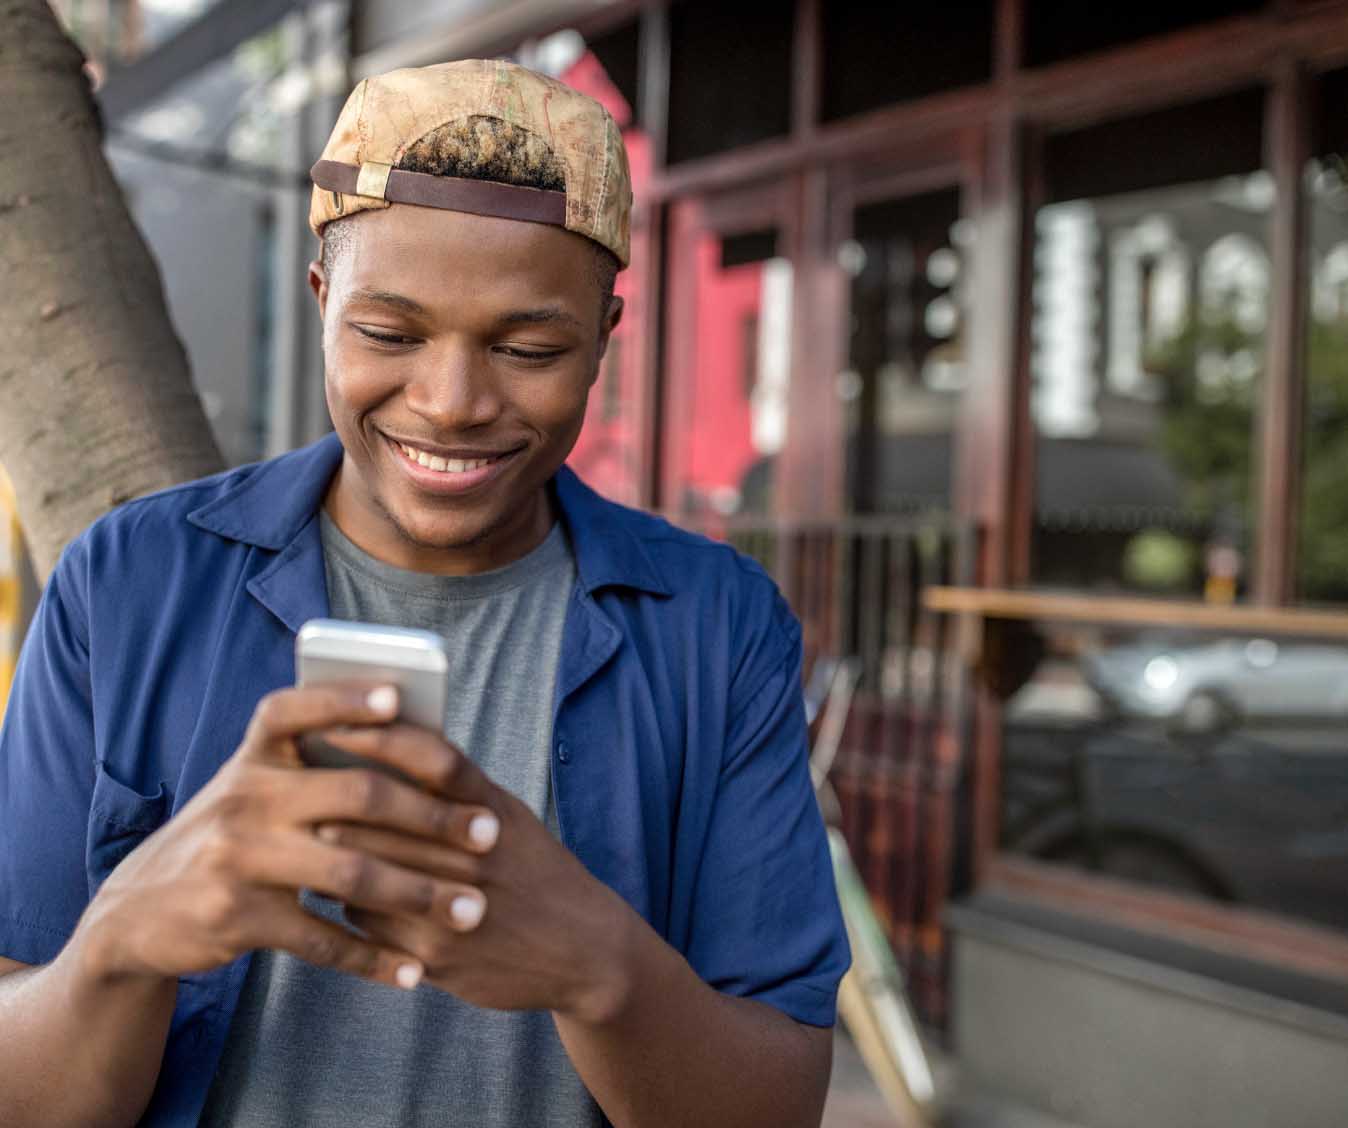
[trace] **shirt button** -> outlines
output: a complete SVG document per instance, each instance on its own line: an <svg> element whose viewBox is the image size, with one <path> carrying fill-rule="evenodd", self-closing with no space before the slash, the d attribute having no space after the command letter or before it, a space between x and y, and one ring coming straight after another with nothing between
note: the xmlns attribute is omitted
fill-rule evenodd
<svg viewBox="0 0 1348 1128"><path fill-rule="evenodd" d="M558 760L563 764L569 764L571 759L570 750L566 742L559 742L557 749Z"/></svg>

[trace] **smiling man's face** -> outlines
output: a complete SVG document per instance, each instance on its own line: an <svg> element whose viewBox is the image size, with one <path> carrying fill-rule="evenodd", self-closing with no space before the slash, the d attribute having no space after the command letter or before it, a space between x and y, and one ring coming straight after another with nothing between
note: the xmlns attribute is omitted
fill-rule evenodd
<svg viewBox="0 0 1348 1128"><path fill-rule="evenodd" d="M579 434L590 388L622 304L616 299L603 317L593 244L558 226L397 205L353 217L329 276L315 263L309 277L323 315L327 403L346 455L325 501L328 512L347 535L370 554L399 567L462 575L498 567L523 555L542 541L552 523L546 484L570 452Z"/></svg>

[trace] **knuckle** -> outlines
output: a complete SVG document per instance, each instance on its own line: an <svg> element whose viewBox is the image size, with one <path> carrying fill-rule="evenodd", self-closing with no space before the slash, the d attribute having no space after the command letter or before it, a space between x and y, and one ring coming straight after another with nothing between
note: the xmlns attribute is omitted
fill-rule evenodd
<svg viewBox="0 0 1348 1128"><path fill-rule="evenodd" d="M242 844L236 834L224 823L219 823L208 832L200 848L199 859L206 870L216 875L229 875L235 872L238 863Z"/></svg>
<svg viewBox="0 0 1348 1128"><path fill-rule="evenodd" d="M431 912L437 901L437 891L435 883L430 879L414 879L410 885L405 891L403 899L406 910L417 915L425 915Z"/></svg>
<svg viewBox="0 0 1348 1128"><path fill-rule="evenodd" d="M342 956L343 971L365 978L374 978L380 969L379 951L366 945L353 943L347 945Z"/></svg>
<svg viewBox="0 0 1348 1128"><path fill-rule="evenodd" d="M239 890L233 884L225 882L214 882L207 886L201 894L200 915L203 924L213 933L223 933L233 928L237 921L241 902Z"/></svg>
<svg viewBox="0 0 1348 1128"><path fill-rule="evenodd" d="M436 763L430 774L430 782L435 789L442 792L448 792L453 787L458 775L458 756L451 750L445 750L438 758Z"/></svg>
<svg viewBox="0 0 1348 1128"><path fill-rule="evenodd" d="M344 785L351 809L357 814L366 815L377 814L384 798L384 779L373 771L358 769L345 773Z"/></svg>
<svg viewBox="0 0 1348 1128"><path fill-rule="evenodd" d="M284 702L283 691L278 690L266 694L259 702L254 713L254 721L262 732L272 732L280 723L284 708Z"/></svg>
<svg viewBox="0 0 1348 1128"><path fill-rule="evenodd" d="M454 823L454 811L450 805L442 801L426 796L419 802L421 822L428 836L437 839L445 839L450 836Z"/></svg>
<svg viewBox="0 0 1348 1128"><path fill-rule="evenodd" d="M331 863L328 879L333 892L341 899L359 898L369 884L370 864L368 859L359 853L348 851L343 853Z"/></svg>
<svg viewBox="0 0 1348 1128"><path fill-rule="evenodd" d="M314 929L307 933L303 945L303 956L308 962L322 966L332 966L338 962L342 953L342 942L339 936L325 929Z"/></svg>
<svg viewBox="0 0 1348 1128"><path fill-rule="evenodd" d="M426 941L424 956L428 964L435 967L445 967L452 963L455 955L455 946L451 937L438 935Z"/></svg>

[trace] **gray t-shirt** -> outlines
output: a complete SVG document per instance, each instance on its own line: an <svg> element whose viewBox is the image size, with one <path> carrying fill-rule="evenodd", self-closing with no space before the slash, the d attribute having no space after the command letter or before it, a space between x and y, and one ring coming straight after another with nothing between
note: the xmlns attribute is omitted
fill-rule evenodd
<svg viewBox="0 0 1348 1128"><path fill-rule="evenodd" d="M262 1128L360 1124L364 1128L461 1125L476 1128L593 1128L604 1121L566 1055L548 1012L485 1011L426 984L409 993L318 968L283 953L255 953L201 1123ZM564 619L577 570L561 524L531 554L496 571L459 578L401 571L358 549L323 513L321 520L330 607L333 617L432 630L446 637L451 659L446 735L557 832L550 780L552 704ZM312 911L339 920L339 906L305 890L301 899Z"/></svg>

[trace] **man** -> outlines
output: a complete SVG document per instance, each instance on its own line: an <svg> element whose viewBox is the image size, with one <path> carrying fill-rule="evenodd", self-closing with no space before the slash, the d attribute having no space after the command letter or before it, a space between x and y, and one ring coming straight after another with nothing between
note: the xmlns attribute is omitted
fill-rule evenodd
<svg viewBox="0 0 1348 1128"><path fill-rule="evenodd" d="M307 449L128 504L96 523L67 550L50 581L19 667L0 759L0 1119L9 1124L240 1124L690 1125L817 1123L828 1078L835 990L848 958L804 753L799 628L765 574L730 550L599 499L564 468L620 306L611 285L627 257L630 184L616 126L590 99L506 62L472 62L390 73L356 88L316 169L311 223L324 242L309 275L323 320L327 395L336 434ZM326 614L438 630L451 646L451 703L444 736L396 723L397 693L387 685L292 689L294 631ZM305 768L296 747L305 732L404 771L419 787L373 771Z"/></svg>

